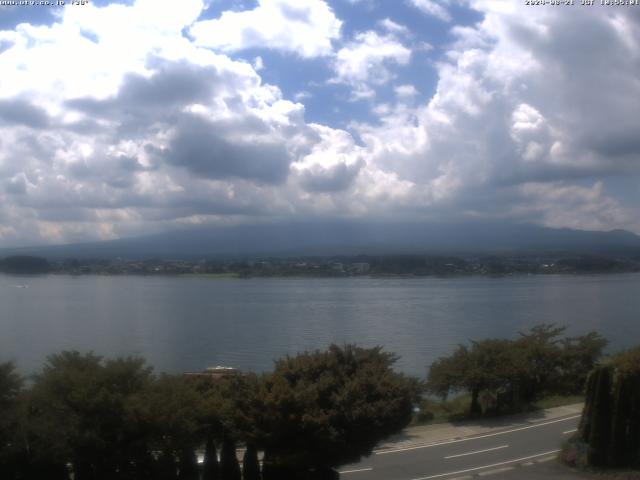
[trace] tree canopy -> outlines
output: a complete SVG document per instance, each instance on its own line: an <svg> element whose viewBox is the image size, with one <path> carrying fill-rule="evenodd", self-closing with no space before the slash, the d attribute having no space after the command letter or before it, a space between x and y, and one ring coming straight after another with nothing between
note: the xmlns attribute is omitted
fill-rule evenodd
<svg viewBox="0 0 640 480"><path fill-rule="evenodd" d="M383 351L381 347L366 349L350 345L342 347L332 345L327 351L306 353L278 360L273 373L265 378L260 394L265 406L260 422L261 442L270 461L307 468L331 467L358 460L364 455L368 455L380 440L400 430L411 420L412 406L417 394L414 381L391 370L397 356Z"/></svg>
<svg viewBox="0 0 640 480"><path fill-rule="evenodd" d="M640 347L614 356L592 370L588 378L586 400L577 438L587 444L587 459L589 464L596 467L633 468L640 468Z"/></svg>
<svg viewBox="0 0 640 480"><path fill-rule="evenodd" d="M517 409L547 394L565 393L576 394L582 391L588 373L598 361L607 342L597 333L591 332L579 337L562 337L566 328L550 324L540 324L523 333L516 339L488 339L470 342L469 346L459 345L451 355L437 360L430 366L426 387L433 394L445 397L450 393L465 391L471 393L470 415L479 415L485 410L502 410ZM480 395L483 391L492 399L492 405L481 406Z"/></svg>
<svg viewBox="0 0 640 480"><path fill-rule="evenodd" d="M297 478L331 478L335 473L330 468L370 453L378 441L408 425L416 392L416 382L391 370L396 357L380 348L367 349L347 345L276 360L274 372L264 375L245 374L218 379L205 376L192 378L181 375L155 375L143 359L130 357L108 360L93 354L68 351L51 356L25 389L12 364L0 365L0 478L10 480L27 479L82 480L166 478L170 480L204 478L223 480L239 480L241 475L236 450L238 442L246 446L245 464L247 480L259 476L257 450L264 450L267 467L262 476L268 478L269 465L295 474ZM196 461L196 450L205 451L207 460L199 467ZM220 464L215 457L215 450L221 452Z"/></svg>

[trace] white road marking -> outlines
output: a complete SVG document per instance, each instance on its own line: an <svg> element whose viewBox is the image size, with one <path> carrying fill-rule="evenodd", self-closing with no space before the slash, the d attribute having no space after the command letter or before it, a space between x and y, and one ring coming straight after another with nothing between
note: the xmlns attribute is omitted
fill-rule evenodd
<svg viewBox="0 0 640 480"><path fill-rule="evenodd" d="M508 448L509 445L504 445L500 446L471 452L453 455L443 457L446 459L449 459L461 457L466 456L493 451L501 449Z"/></svg>
<svg viewBox="0 0 640 480"><path fill-rule="evenodd" d="M501 435L529 429L533 428L537 428L548 425L579 418L583 415L575 415L568 417L551 421L539 423L522 427L515 428L510 430L487 434L452 440L429 444L389 450L376 451L375 455L381 455L407 451L419 449L430 448L438 446L469 441Z"/></svg>
<svg viewBox="0 0 640 480"><path fill-rule="evenodd" d="M564 436L565 435L570 434L575 432L577 431L577 427L576 429L573 429L562 432Z"/></svg>
<svg viewBox="0 0 640 480"><path fill-rule="evenodd" d="M444 477L451 475L456 475L470 472L480 470L488 469L522 461L543 456L554 454L559 452L561 450L555 450L516 459L506 461L484 466L476 467L458 471L434 475L423 477L415 478L411 480L427 480Z"/></svg>
<svg viewBox="0 0 640 480"><path fill-rule="evenodd" d="M550 455L552 456L541 458L536 460L536 463L542 463L554 460L556 459L556 456L554 455Z"/></svg>
<svg viewBox="0 0 640 480"><path fill-rule="evenodd" d="M477 475L480 476L484 476L493 475L504 472L513 470L516 468L512 466L507 466L509 467L503 467L478 473Z"/></svg>
<svg viewBox="0 0 640 480"><path fill-rule="evenodd" d="M371 471L374 469L372 468L361 468L363 469L358 469L342 471L338 472L340 474L344 474L357 473Z"/></svg>

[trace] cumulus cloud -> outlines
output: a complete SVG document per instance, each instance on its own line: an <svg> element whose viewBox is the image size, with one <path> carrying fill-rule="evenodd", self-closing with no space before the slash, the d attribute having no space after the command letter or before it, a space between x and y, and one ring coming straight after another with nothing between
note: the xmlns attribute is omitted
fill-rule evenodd
<svg viewBox="0 0 640 480"><path fill-rule="evenodd" d="M69 241L80 237L105 238L152 228L169 228L172 223L210 216L262 214L282 205L281 195L271 185L282 184L288 177L290 164L308 153L318 138L312 129L305 124L303 106L283 99L278 87L264 84L252 66L196 46L183 37L180 31L198 17L203 2L193 1L183 5L167 1L154 10L149 2L139 1L132 6L116 5L65 10L65 16L51 26L35 27L25 24L12 33L12 43L0 59L0 64L13 74L0 78L4 98L0 98L0 122L5 128L0 157L2 210L15 228L3 230L7 242L30 237L32 241ZM51 67L45 57L66 57L74 53L73 64ZM138 45L122 45L119 33L133 31ZM78 25L96 38L88 41ZM117 61L109 63L109 58L121 54ZM84 85L72 88L81 79Z"/></svg>
<svg viewBox="0 0 640 480"><path fill-rule="evenodd" d="M353 185L365 163L361 155L361 148L357 146L352 136L344 131L316 124L311 126L320 140L313 147L309 153L293 166L296 176L296 180L305 193L328 193L343 192L347 190Z"/></svg>
<svg viewBox="0 0 640 480"><path fill-rule="evenodd" d="M197 115L187 115L179 120L164 157L171 163L186 168L195 174L209 178L224 178L235 177L253 179L270 183L281 183L286 179L292 158L287 150L284 140L272 138L270 126L257 117L238 118L231 121L209 121Z"/></svg>
<svg viewBox="0 0 640 480"><path fill-rule="evenodd" d="M426 101L419 100L431 90L431 82L416 74L412 49L426 39L387 18L346 39L340 37L341 22L326 1L265 0L245 11L224 12L215 20L198 20L205 4L201 0L165 1L139 0L133 3L69 8L47 23L22 23L0 33L0 128L0 245L107 238L168 229L177 225L321 216L435 218L503 218L558 227L640 229L640 218L624 192L609 191L603 178L640 178L640 147L635 123L640 103L640 56L630 39L640 34L640 15L633 9L575 8L569 16L557 9L529 9L526 15L511 2L469 0L465 3L482 16L475 25L456 26L451 2L412 1L413 5L445 20L450 16L450 36L429 66L437 75L435 93ZM293 53L285 60L300 69L312 66L327 75L323 80L281 89L262 78L280 78L269 70L274 58L259 49ZM335 109L337 124L308 123L304 102ZM371 102L357 105L330 96L336 84L349 87L352 100L367 98Z"/></svg>
<svg viewBox="0 0 640 480"><path fill-rule="evenodd" d="M350 85L353 89L353 94L355 99L372 97L376 94L371 85L380 85L386 83L394 77L390 67L394 65L407 65L411 58L411 51L390 34L382 36L374 31L356 33L354 40L339 50L336 54L334 65L335 76L331 81L335 83L342 83Z"/></svg>
<svg viewBox="0 0 640 480"><path fill-rule="evenodd" d="M316 167L306 170L302 173L300 181L304 189L308 192L334 192L343 191L350 187L360 170L363 164L359 163L349 165L341 163L328 168Z"/></svg>
<svg viewBox="0 0 640 480"><path fill-rule="evenodd" d="M332 53L332 41L339 38L342 23L324 0L259 0L258 5L255 9L242 11L226 11L218 19L198 21L190 28L190 34L195 38L196 44L229 52L258 47L296 53L304 57L326 56Z"/></svg>
<svg viewBox="0 0 640 480"><path fill-rule="evenodd" d="M525 201L513 208L518 215L529 215L539 221L541 216L544 224L552 227L600 230L610 229L612 225L622 225L634 223L633 212L605 194L601 182L597 181L590 187L583 187L575 185L568 185L562 182L542 183L525 183L519 189L522 196Z"/></svg>
<svg viewBox="0 0 640 480"><path fill-rule="evenodd" d="M638 107L640 84L627 82L640 74L637 53L623 33L637 28L638 18L627 10L578 9L572 18L545 9L523 17L517 9L498 2L476 1L471 5L484 13L484 21L473 27L454 27L455 40L447 52L444 60L437 64L438 80L436 93L427 105L412 108L401 102L394 108L378 109L381 124L358 123L355 127L367 146L367 157L386 172L415 185L406 192L420 192L432 213L439 212L449 216L500 217L533 221L547 225L602 229L618 227L638 229L638 219L609 195L600 183L589 189L570 182L592 180L604 175L640 175L639 150L632 133L634 126L633 113ZM606 64L606 68L593 70L594 55ZM594 32L585 46L578 31ZM616 81L625 82L629 83L625 89L607 88ZM605 51L614 46L616 52L608 56ZM417 197L412 202L417 206L420 202ZM556 201L542 201L546 196Z"/></svg>

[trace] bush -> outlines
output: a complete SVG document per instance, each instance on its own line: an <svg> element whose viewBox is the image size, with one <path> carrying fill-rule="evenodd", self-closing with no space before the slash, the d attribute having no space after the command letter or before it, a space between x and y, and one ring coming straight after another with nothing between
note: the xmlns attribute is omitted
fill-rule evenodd
<svg viewBox="0 0 640 480"><path fill-rule="evenodd" d="M588 445L588 464L598 467L640 467L640 347L613 357L607 362L593 370L588 378L585 407L579 429L580 439Z"/></svg>

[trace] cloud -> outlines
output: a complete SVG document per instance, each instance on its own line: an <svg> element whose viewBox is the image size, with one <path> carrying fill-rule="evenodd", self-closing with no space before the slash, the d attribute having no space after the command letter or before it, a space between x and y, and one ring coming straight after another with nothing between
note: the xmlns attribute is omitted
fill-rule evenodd
<svg viewBox="0 0 640 480"><path fill-rule="evenodd" d="M270 126L258 118L239 118L232 121L209 121L196 115L189 115L180 119L164 156L169 163L186 168L196 174L210 179L236 177L250 179L268 183L281 183L286 179L292 158L285 145L284 141L272 138Z"/></svg>
<svg viewBox="0 0 640 480"><path fill-rule="evenodd" d="M190 104L208 103L224 85L225 81L214 66L199 66L184 62L164 62L157 60L159 64L149 76L133 73L125 73L119 89L115 95L102 99L97 99L91 96L71 99L65 102L67 107L84 113L93 118L109 118L119 120L129 128L137 128L134 122L148 124L152 117L157 120L169 118L183 107Z"/></svg>
<svg viewBox="0 0 640 480"><path fill-rule="evenodd" d="M505 219L579 228L640 228L635 199L622 189L616 191L615 180L640 178L640 145L635 124L640 100L640 54L630 40L640 34L640 15L633 9L575 8L570 16L557 9L530 9L525 16L514 3L485 0L455 1L475 10L481 20L472 25L458 26L452 9L447 44L437 43L438 55L428 68L437 75L435 93L425 101L434 81L413 64L411 48L427 38L389 20L367 19L366 30L344 40L340 36L340 21L327 2L262 1L248 10L222 13L217 19L199 21L205 2L194 0L182 2L140 0L130 5L116 4L65 9L51 24L22 24L0 34L0 127L0 245L108 238L164 230L187 224L249 222L272 219L325 217L431 219ZM332 78L327 82L293 82L289 77L304 68ZM279 60L267 52L256 52L257 47L292 53L281 70L274 72ZM316 121L326 108L333 123L309 123L307 107ZM341 98L336 84L348 87L351 98ZM432 3L448 10L453 2ZM366 105L349 102L368 98Z"/></svg>
<svg viewBox="0 0 640 480"><path fill-rule="evenodd" d="M424 13L435 17L446 22L450 22L452 19L451 15L447 9L440 2L436 0L409 0L409 3Z"/></svg>
<svg viewBox="0 0 640 480"><path fill-rule="evenodd" d="M46 128L50 122L49 116L45 110L24 100L18 99L8 99L4 100L0 100L0 122L7 124L18 124L34 128Z"/></svg>
<svg viewBox="0 0 640 480"><path fill-rule="evenodd" d="M43 242L101 238L165 229L185 222L221 219L225 216L274 214L278 208L289 207L287 193L275 190L288 179L290 165L307 154L318 139L313 130L304 122L304 106L283 99L278 87L264 84L250 63L234 60L194 45L182 36L182 28L197 18L202 1L178 6L171 1L158 5L159 13L152 11L150 2L140 1L131 6L119 5L65 10L65 16L51 26L35 27L26 24L11 35L12 44L0 59L0 64L12 73L0 78L4 98L0 98L0 121L4 129L0 152L0 212L14 228L2 230L4 244L18 241ZM73 54L73 64L49 66L48 58L65 58ZM120 33L136 32L131 45L121 45ZM89 41L79 28L80 24L96 38Z"/></svg>
<svg viewBox="0 0 640 480"><path fill-rule="evenodd" d="M409 184L404 190L414 206L424 205L431 215L443 215L449 218L506 218L532 221L546 225L604 229L623 227L637 230L640 223L636 217L595 179L605 176L627 175L640 176L639 146L633 133L634 113L640 106L640 84L628 81L640 74L637 51L628 44L628 36L621 32L637 31L639 17L623 10L578 9L572 17L541 10L525 17L517 8L508 8L500 2L478 1L470 5L484 14L484 20L473 27L453 27L454 41L437 65L438 81L436 93L426 105L411 107L402 103L375 110L380 114L379 123L361 122L352 125L363 141L369 166L373 165ZM602 58L603 68L593 69L594 58ZM617 81L628 86L623 89L607 88ZM592 32L586 46L580 31ZM587 188L579 184L590 181L597 187ZM608 56L605 51L613 47L616 52ZM556 200L544 201L545 196Z"/></svg>
<svg viewBox="0 0 640 480"><path fill-rule="evenodd" d="M200 21L194 24L189 31L194 38L197 45L204 46L226 52L234 52L252 48L265 48L296 54L307 58L332 54L332 41L339 39L342 22L338 19L324 0L259 0L257 7L252 10L237 11L226 11L217 19Z"/></svg>
<svg viewBox="0 0 640 480"><path fill-rule="evenodd" d="M590 187L581 187L560 182L546 183L525 183L520 188L520 192L526 201L514 208L520 216L529 214L538 222L542 216L542 223L550 227L598 230L605 230L610 229L612 225L622 225L629 224L634 222L633 212L607 196L604 192L602 183L598 181Z"/></svg>
<svg viewBox="0 0 640 480"><path fill-rule="evenodd" d="M354 40L346 45L337 52L334 63L335 76L330 81L334 83L343 83L351 86L353 90L353 95L355 99L371 97L376 94L371 86L385 84L395 76L389 68L393 65L407 65L411 58L411 51L391 35L382 36L372 30L355 34Z"/></svg>
<svg viewBox="0 0 640 480"><path fill-rule="evenodd" d="M393 21L389 18L385 18L377 23L384 29L390 33L394 34L409 35L410 31L406 26L399 24Z"/></svg>
<svg viewBox="0 0 640 480"><path fill-rule="evenodd" d="M419 93L414 85L408 84L403 84L405 85L400 85L394 88L396 95L401 98L410 98L415 96Z"/></svg>
<svg viewBox="0 0 640 480"><path fill-rule="evenodd" d="M13 29L18 25L22 23L29 23L34 25L47 24L53 24L57 18L57 9L53 8L25 8L25 5L19 5L0 5L0 30L9 30Z"/></svg>
<svg viewBox="0 0 640 480"><path fill-rule="evenodd" d="M19 174L11 178L6 181L4 186L6 193L13 195L24 194L27 192L27 186L28 182L24 174Z"/></svg>
<svg viewBox="0 0 640 480"><path fill-rule="evenodd" d="M350 187L358 174L362 165L360 162L352 165L341 163L328 168L316 167L305 171L301 176L300 182L306 192L336 192L343 191Z"/></svg>

